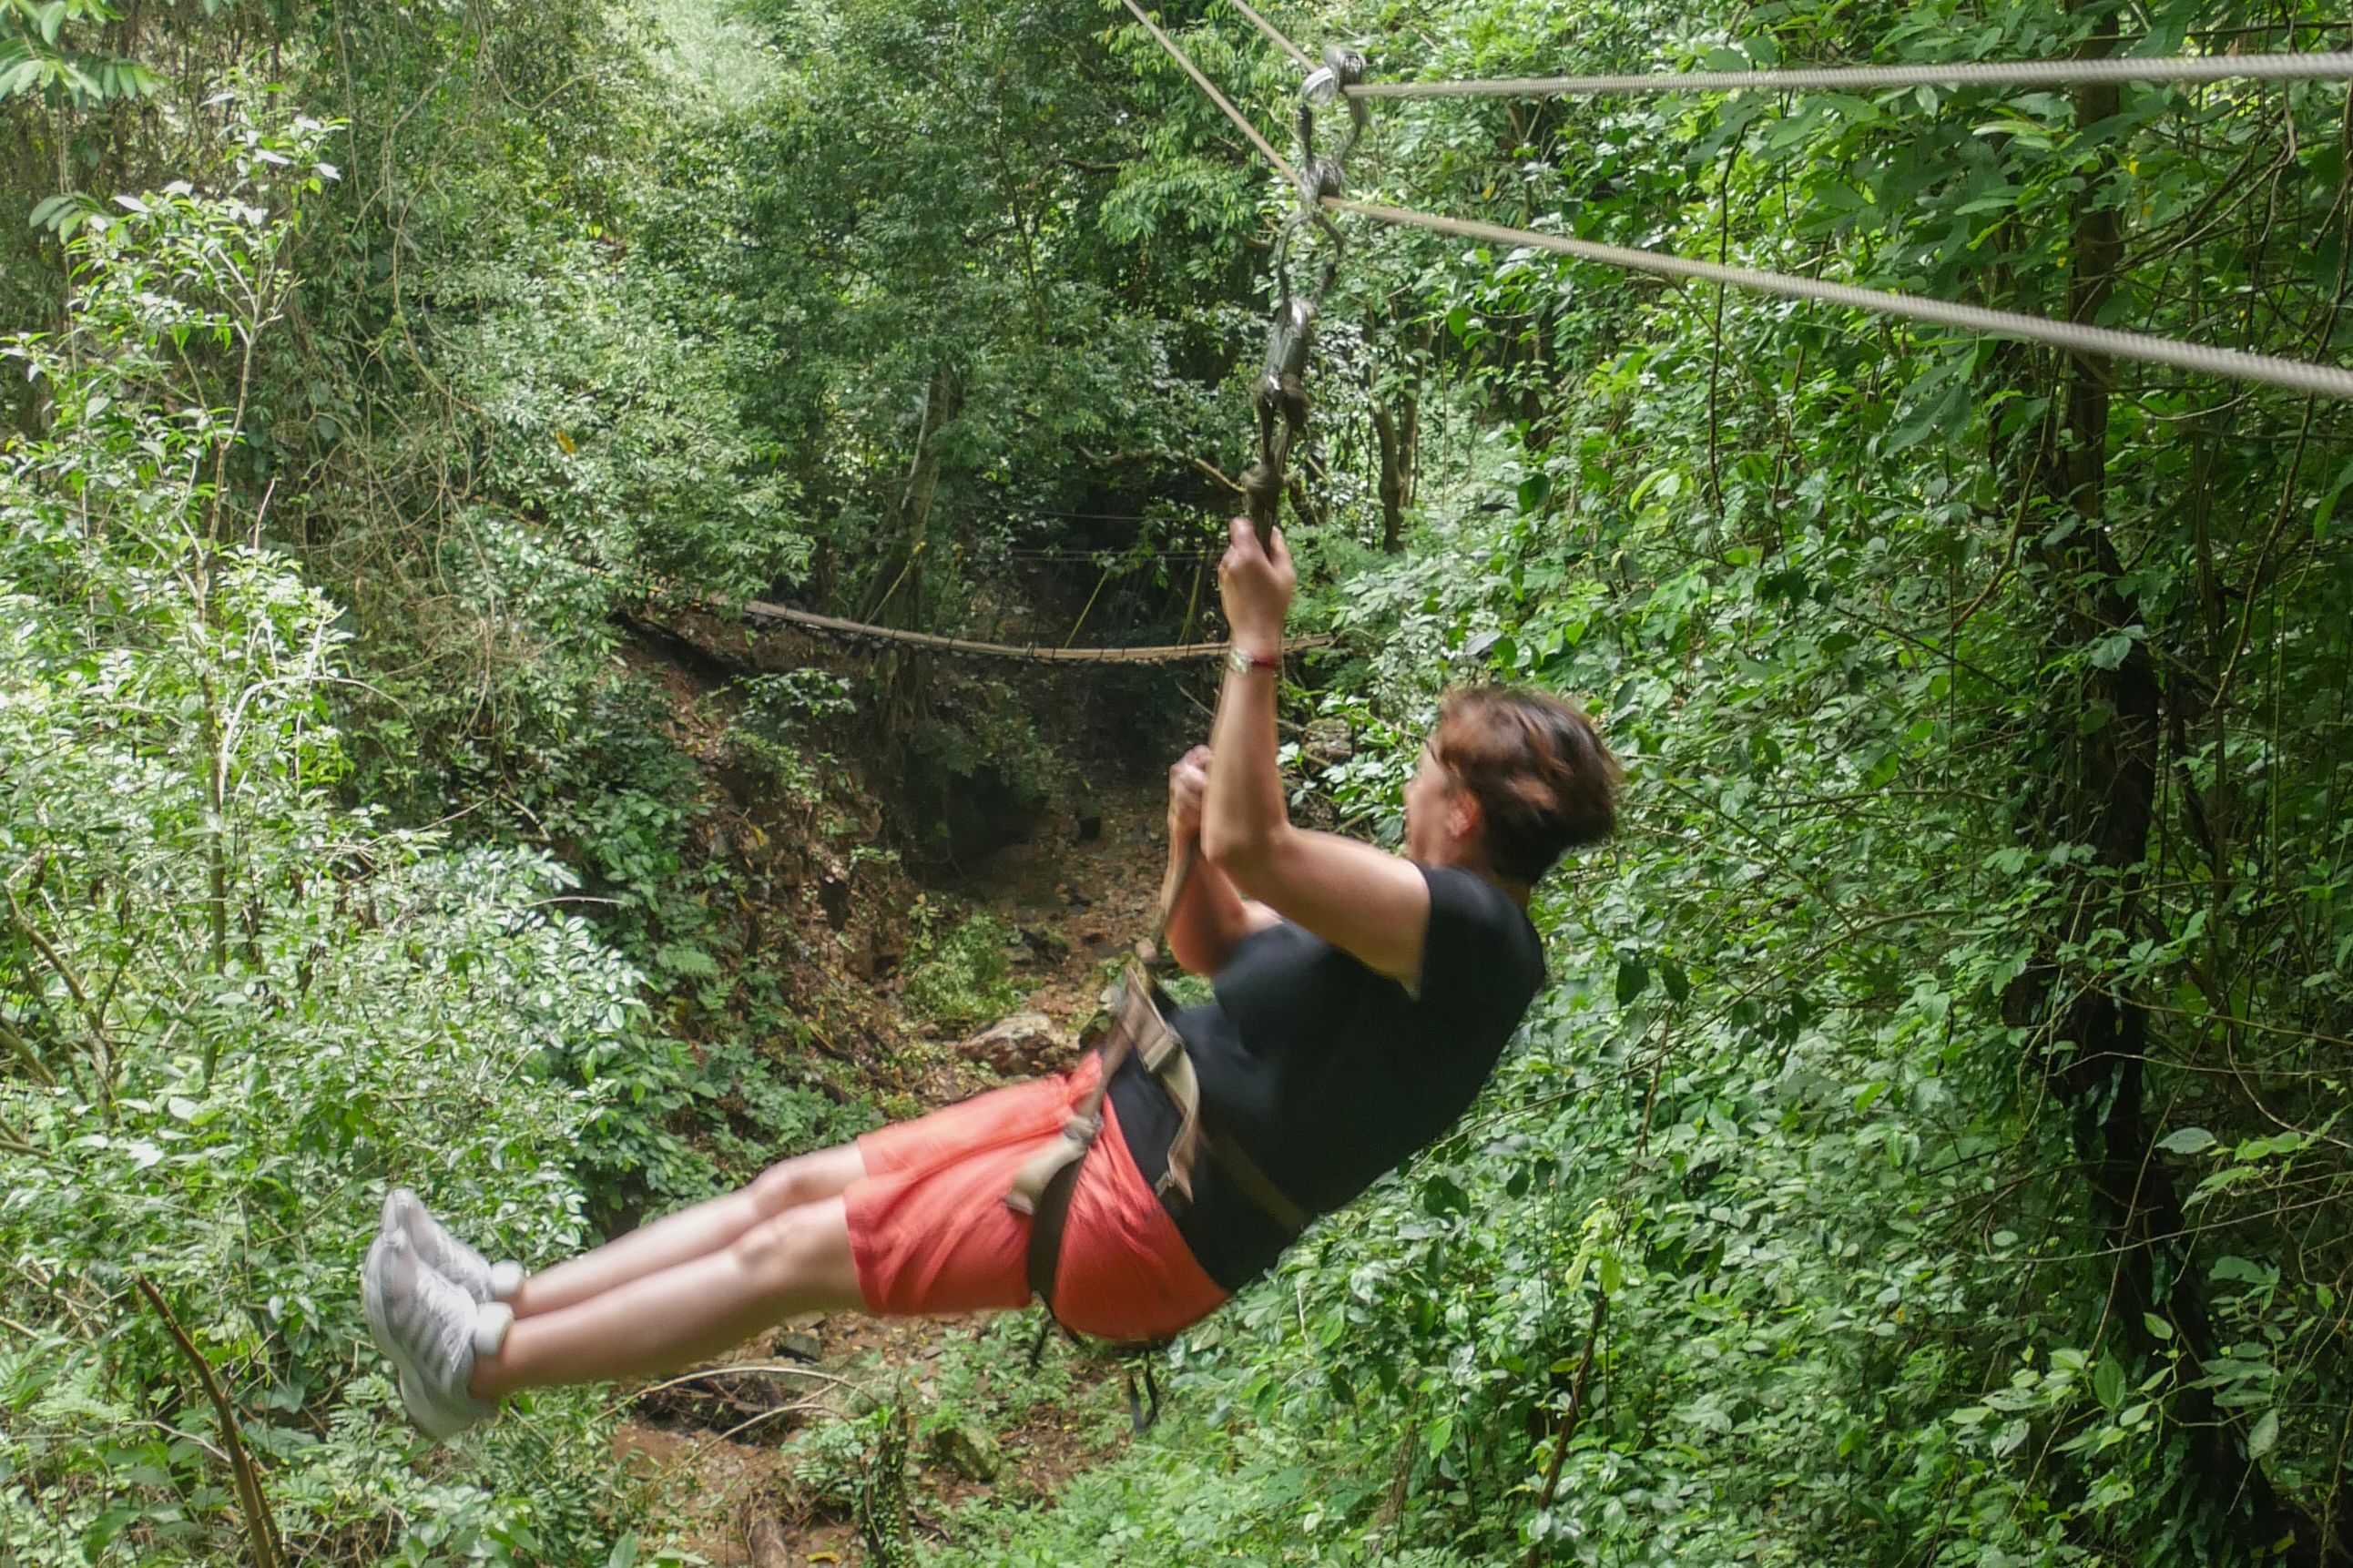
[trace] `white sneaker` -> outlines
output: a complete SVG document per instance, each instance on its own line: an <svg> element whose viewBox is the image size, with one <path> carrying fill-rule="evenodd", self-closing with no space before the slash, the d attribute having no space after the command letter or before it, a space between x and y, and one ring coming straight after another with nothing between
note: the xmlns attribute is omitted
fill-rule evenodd
<svg viewBox="0 0 2353 1568"><path fill-rule="evenodd" d="M415 1424L429 1436L445 1440L497 1412L497 1403L475 1399L467 1389L478 1356L496 1354L514 1317L504 1303L478 1303L461 1288L423 1266L405 1230L396 1228L380 1233L364 1266L363 1305L375 1344L396 1363L403 1403Z"/></svg>
<svg viewBox="0 0 2353 1568"><path fill-rule="evenodd" d="M522 1264L511 1259L492 1264L482 1254L447 1231L408 1187L395 1187L386 1194L380 1228L385 1231L405 1230L422 1265L460 1287L478 1303L507 1300L516 1293L525 1277Z"/></svg>

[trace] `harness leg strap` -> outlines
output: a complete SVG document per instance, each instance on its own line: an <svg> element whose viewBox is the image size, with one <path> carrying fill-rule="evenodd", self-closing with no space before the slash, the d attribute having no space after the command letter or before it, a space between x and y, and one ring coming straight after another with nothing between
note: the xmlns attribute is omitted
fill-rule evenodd
<svg viewBox="0 0 2353 1568"><path fill-rule="evenodd" d="M1096 1117L1075 1114L1066 1122L1061 1138L1039 1152L1020 1166L1003 1200L1018 1215L1037 1215L1040 1198L1057 1175L1083 1159L1100 1131L1101 1122Z"/></svg>

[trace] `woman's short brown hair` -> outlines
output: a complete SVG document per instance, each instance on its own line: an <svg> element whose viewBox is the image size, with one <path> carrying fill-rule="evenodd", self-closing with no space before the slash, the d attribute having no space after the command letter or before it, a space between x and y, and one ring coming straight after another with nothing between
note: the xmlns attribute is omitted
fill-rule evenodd
<svg viewBox="0 0 2353 1568"><path fill-rule="evenodd" d="M1567 847L1598 842L1612 831L1621 768L1584 712L1571 702L1525 688L1493 685L1453 689L1443 695L1432 745L1436 759L1481 807L1484 848L1496 873L1531 885L1549 870Z"/></svg>

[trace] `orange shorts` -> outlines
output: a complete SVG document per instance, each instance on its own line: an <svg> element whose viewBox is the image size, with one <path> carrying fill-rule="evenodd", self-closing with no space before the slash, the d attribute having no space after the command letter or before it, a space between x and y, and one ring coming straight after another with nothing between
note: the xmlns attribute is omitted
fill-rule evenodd
<svg viewBox="0 0 2353 1568"><path fill-rule="evenodd" d="M1031 1223L1003 1202L1018 1168L1060 1131L1067 1114L1099 1076L1098 1060L1090 1055L1071 1073L996 1089L928 1115L863 1135L857 1142L867 1173L843 1193L859 1281L869 1309L879 1314L925 1315L1023 1307L1030 1299L1025 1266ZM1083 1162L1071 1197L1056 1282L1056 1304L1060 1320L1074 1331L1113 1340L1160 1339L1203 1319L1226 1297L1201 1269L1129 1152L1106 1098L1103 1129Z"/></svg>

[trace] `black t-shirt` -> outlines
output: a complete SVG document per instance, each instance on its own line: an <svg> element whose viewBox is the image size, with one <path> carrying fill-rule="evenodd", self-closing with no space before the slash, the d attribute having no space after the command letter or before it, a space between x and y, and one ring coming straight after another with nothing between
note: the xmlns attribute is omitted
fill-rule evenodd
<svg viewBox="0 0 2353 1568"><path fill-rule="evenodd" d="M1247 935L1214 978L1215 1004L1184 1010L1169 1021L1186 1044L1201 1086L1204 1119L1235 1140L1276 1186L1314 1215L1336 1210L1452 1125L1483 1086L1545 975L1540 940L1524 912L1491 881L1459 867L1422 868L1431 900L1418 995L1289 921ZM1292 1238L1225 1182L1206 1152L1196 1163L1193 1203L1171 1202L1179 1230L1205 1273L1231 1292L1270 1266ZM1161 1176L1178 1120L1172 1101L1130 1058L1109 1089L1126 1142L1147 1180Z"/></svg>

